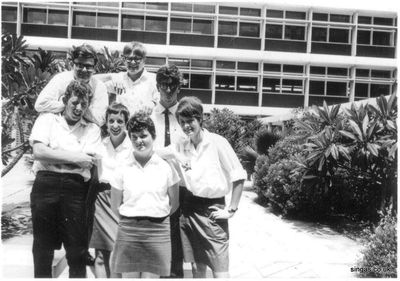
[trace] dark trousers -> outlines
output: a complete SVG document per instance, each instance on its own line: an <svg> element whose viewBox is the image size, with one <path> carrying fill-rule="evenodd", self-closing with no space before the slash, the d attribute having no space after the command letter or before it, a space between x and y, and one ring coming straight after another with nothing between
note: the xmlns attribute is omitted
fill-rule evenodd
<svg viewBox="0 0 400 281"><path fill-rule="evenodd" d="M179 207L178 210L173 213L170 217L170 221L171 233L170 232L171 240L171 245L172 249L171 254L171 272L170 277L175 278L183 278L184 273L183 272L183 255L181 238L180 233L180 216L181 212Z"/></svg>
<svg viewBox="0 0 400 281"><path fill-rule="evenodd" d="M69 268L69 278L86 278L86 270L85 257L87 249L87 231L85 202L88 189L88 184L84 182L82 177L76 174L58 173L46 171L39 171L33 185L31 195L31 204L33 235L34 240L33 243L34 278L52 278L52 262L55 249L60 249L62 243L66 251L66 256Z"/></svg>

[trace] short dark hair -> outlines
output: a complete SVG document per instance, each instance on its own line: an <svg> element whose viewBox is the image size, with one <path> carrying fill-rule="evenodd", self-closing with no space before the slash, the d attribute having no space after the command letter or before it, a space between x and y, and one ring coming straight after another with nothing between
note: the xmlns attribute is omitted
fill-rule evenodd
<svg viewBox="0 0 400 281"><path fill-rule="evenodd" d="M92 92L91 87L87 84L81 83L75 80L73 80L67 87L64 95L62 99L63 103L67 104L72 95L73 95L81 99L87 99L90 104L90 97Z"/></svg>
<svg viewBox="0 0 400 281"><path fill-rule="evenodd" d="M94 59L94 63L96 66L98 59L97 54L95 50L91 45L85 43L81 45L76 47L74 45L71 53L71 58L73 63L75 59L80 58L89 59L93 58Z"/></svg>
<svg viewBox="0 0 400 281"><path fill-rule="evenodd" d="M179 117L192 118L196 118L200 123L200 125L202 125L203 117L203 108L201 100L199 98L192 96L187 96L185 97L184 97L180 100L175 114L178 121L179 121Z"/></svg>
<svg viewBox="0 0 400 281"><path fill-rule="evenodd" d="M131 137L131 134L140 132L143 130L147 129L154 140L156 137L155 127L154 123L148 114L146 114L139 112L140 113L135 113L129 120L127 125L128 133L129 137Z"/></svg>
<svg viewBox="0 0 400 281"><path fill-rule="evenodd" d="M160 84L171 79L173 85L182 85L183 79L182 73L178 70L180 69L175 65L164 65L158 69L156 76L156 80L157 84Z"/></svg>
<svg viewBox="0 0 400 281"><path fill-rule="evenodd" d="M123 49L123 54L124 56L129 55L136 49L138 49L139 50L142 57L145 58L146 58L147 53L146 49L142 43L137 41L133 41L126 44Z"/></svg>
<svg viewBox="0 0 400 281"><path fill-rule="evenodd" d="M129 119L130 114L128 108L124 105L121 103L112 102L114 103L110 104L106 110L106 121L108 121L108 119L109 115L114 114L122 114L124 118L125 123L127 123Z"/></svg>

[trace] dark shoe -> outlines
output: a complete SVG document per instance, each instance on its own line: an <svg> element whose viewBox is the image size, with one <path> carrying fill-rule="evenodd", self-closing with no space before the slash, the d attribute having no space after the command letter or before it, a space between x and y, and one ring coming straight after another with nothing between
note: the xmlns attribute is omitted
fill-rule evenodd
<svg viewBox="0 0 400 281"><path fill-rule="evenodd" d="M89 252L87 252L86 255L85 260L85 264L88 266L94 266L95 259L93 258Z"/></svg>

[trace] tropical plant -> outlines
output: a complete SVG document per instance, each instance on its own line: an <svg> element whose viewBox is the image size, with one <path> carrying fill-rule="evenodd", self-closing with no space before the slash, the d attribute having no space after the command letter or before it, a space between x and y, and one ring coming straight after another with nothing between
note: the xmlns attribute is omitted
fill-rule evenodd
<svg viewBox="0 0 400 281"><path fill-rule="evenodd" d="M108 48L106 46L102 51L102 52L97 53L98 57L98 62L95 68L96 72L99 73L116 73L124 71L126 71L126 68L123 60L122 57L118 51L116 51L110 52Z"/></svg>

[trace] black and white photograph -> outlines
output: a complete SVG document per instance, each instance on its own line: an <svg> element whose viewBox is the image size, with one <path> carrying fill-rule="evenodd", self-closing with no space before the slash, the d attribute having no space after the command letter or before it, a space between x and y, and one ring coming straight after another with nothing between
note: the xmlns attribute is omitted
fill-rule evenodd
<svg viewBox="0 0 400 281"><path fill-rule="evenodd" d="M398 23L399 4L393 0L347 1L343 0L169 1L70 1L9 1L1 0L1 110L2 132L0 277L5 280L17 278L137 278L308 279L397 278L398 151L397 146Z"/></svg>

